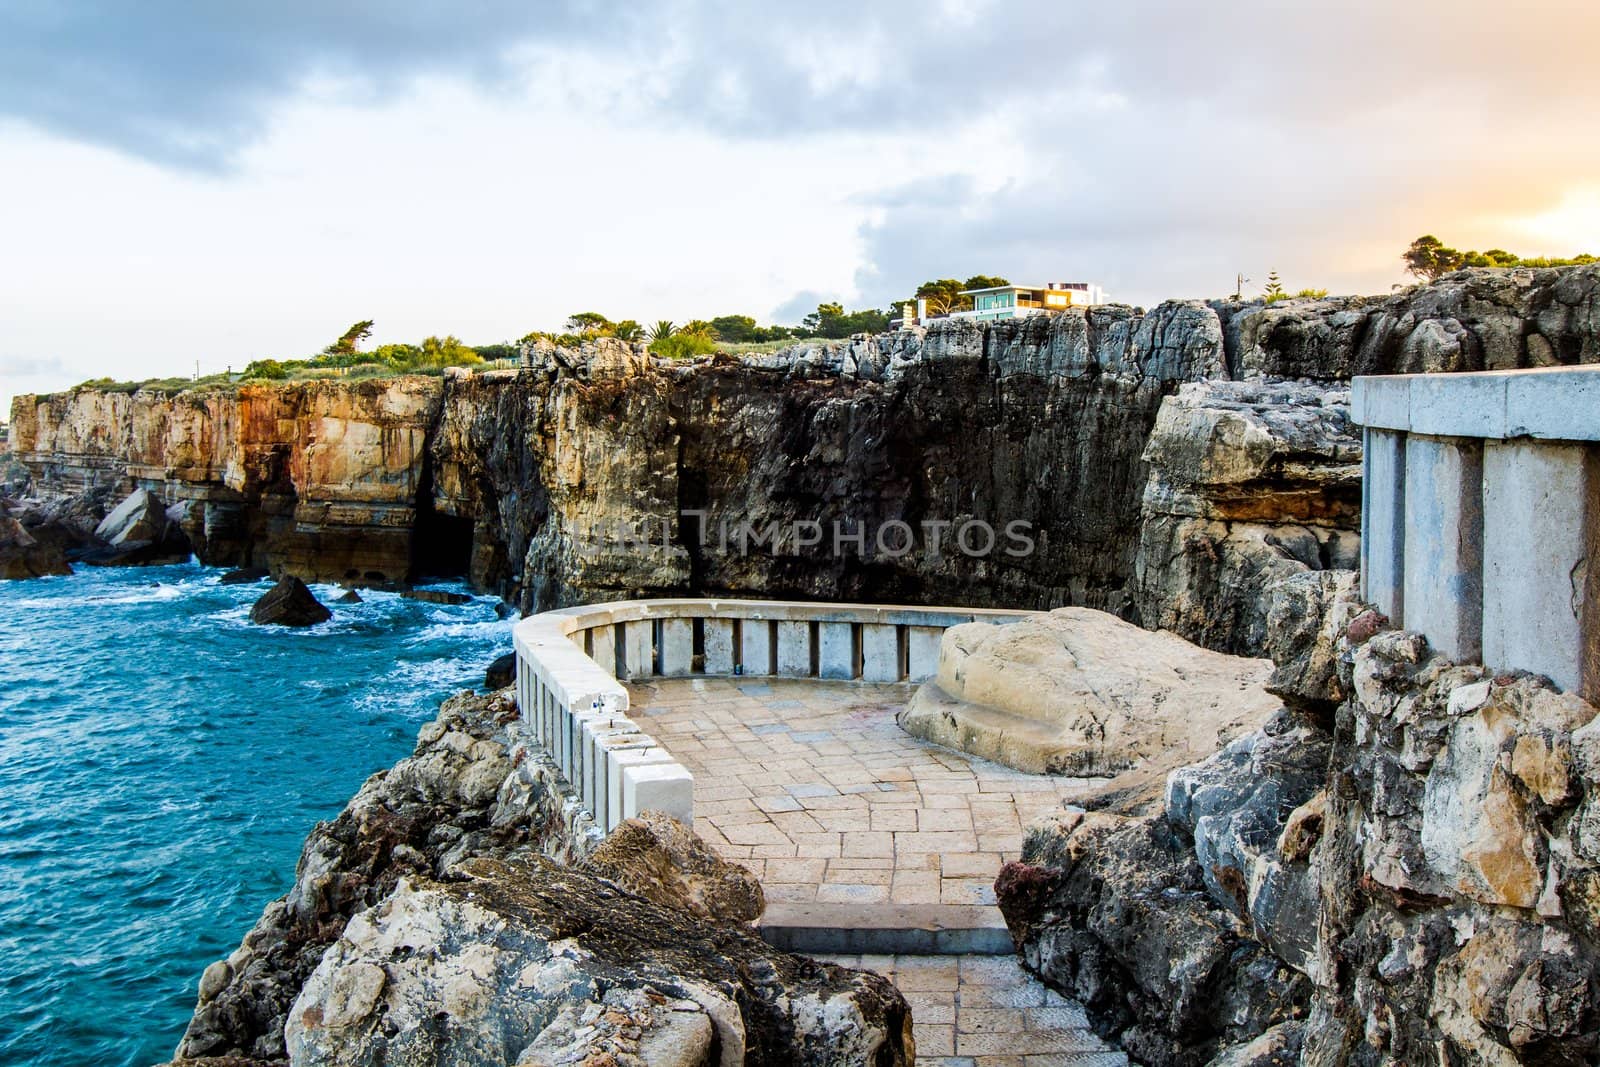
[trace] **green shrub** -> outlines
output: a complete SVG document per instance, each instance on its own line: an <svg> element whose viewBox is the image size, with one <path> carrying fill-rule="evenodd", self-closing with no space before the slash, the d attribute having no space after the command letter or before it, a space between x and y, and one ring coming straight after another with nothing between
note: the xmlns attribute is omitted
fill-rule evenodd
<svg viewBox="0 0 1600 1067"><path fill-rule="evenodd" d="M679 333L653 340L648 348L652 354L674 360L684 360L716 351L716 343L708 335L697 333Z"/></svg>
<svg viewBox="0 0 1600 1067"><path fill-rule="evenodd" d="M254 379L267 380L286 380L289 375L289 369L284 363L274 359L255 360L246 366L241 377L246 380Z"/></svg>

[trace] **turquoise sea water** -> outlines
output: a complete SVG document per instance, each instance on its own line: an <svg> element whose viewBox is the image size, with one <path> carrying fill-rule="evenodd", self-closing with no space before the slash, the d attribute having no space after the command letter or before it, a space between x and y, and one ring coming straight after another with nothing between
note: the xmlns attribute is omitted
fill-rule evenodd
<svg viewBox="0 0 1600 1067"><path fill-rule="evenodd" d="M231 952L267 902L288 890L302 839L316 821L334 816L367 776L410 752L419 725L434 716L441 699L462 688L481 687L484 666L511 647L510 622L497 620L490 598L447 607L370 592L361 606L331 603L340 590L313 586L335 619L304 631L251 626L247 609L267 586L219 586L220 571L192 565L145 569L86 569L71 577L0 583L0 1064L149 1065L169 1057L194 1006L196 984L204 965Z"/></svg>

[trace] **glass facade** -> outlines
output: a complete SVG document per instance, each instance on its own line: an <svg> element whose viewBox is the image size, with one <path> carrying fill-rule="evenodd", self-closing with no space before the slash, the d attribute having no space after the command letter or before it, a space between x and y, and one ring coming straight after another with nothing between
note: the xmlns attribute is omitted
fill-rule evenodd
<svg viewBox="0 0 1600 1067"><path fill-rule="evenodd" d="M989 311L1015 307L1015 293L1011 291L993 293L979 294L974 297L974 311Z"/></svg>

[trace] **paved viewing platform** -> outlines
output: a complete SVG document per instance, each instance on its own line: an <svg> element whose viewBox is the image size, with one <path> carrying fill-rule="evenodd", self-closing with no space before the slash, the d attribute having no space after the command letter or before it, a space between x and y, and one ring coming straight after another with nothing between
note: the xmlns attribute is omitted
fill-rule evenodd
<svg viewBox="0 0 1600 1067"><path fill-rule="evenodd" d="M638 810L653 806L682 818L724 857L748 867L761 881L768 901L761 934L777 946L884 974L912 1003L919 1064L952 1067L1125 1066L1127 1058L1092 1034L1080 1005L1052 991L1022 970L995 902L993 883L1003 863L1020 857L1025 824L1086 788L1086 780L1029 774L914 738L894 721L919 682L934 674L943 629L975 618L1007 623L1030 614L966 609L700 600L633 601L565 609L524 620L517 629L519 703L597 828L608 829Z"/></svg>
<svg viewBox="0 0 1600 1067"><path fill-rule="evenodd" d="M1079 780L1031 775L913 739L893 719L915 687L785 679L693 678L630 684L634 713L694 775L695 830L722 853L758 874L772 903L993 906L993 881L1003 863L1020 856L1023 826L1081 785Z"/></svg>

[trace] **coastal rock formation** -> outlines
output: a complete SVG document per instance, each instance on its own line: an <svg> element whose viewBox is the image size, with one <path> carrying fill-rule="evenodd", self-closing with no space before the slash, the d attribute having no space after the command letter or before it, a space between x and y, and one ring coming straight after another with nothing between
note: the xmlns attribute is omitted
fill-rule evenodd
<svg viewBox="0 0 1600 1067"><path fill-rule="evenodd" d="M309 978L290 1012L285 1035L291 1061L298 1065L491 1065L571 1062L674 1063L692 1067L735 1064L830 1067L848 1064L911 1067L910 1012L901 994L884 978L777 952L752 933L701 922L684 911L640 898L592 874L537 857L526 860L469 859L442 881L402 880L382 903L353 917ZM575 1023L588 1016L604 1020L586 1034ZM574 1060L555 1059L565 1049L577 1054Z"/></svg>
<svg viewBox="0 0 1600 1067"><path fill-rule="evenodd" d="M1025 962L1053 985L1084 1000L1096 1025L1147 1064L1285 1062L1312 1065L1589 1063L1600 1054L1600 822L1600 711L1536 678L1454 663L1432 652L1419 634L1387 630L1383 618L1354 604L1346 577L1331 573L1300 578L1282 610L1299 619L1273 685L1295 697L1295 705L1203 763L1171 774L1162 811L1145 819L1064 813L1029 829L1021 861L1003 869L996 892Z"/></svg>
<svg viewBox="0 0 1600 1067"><path fill-rule="evenodd" d="M39 541L0 504L0 579L12 580L73 573L59 545Z"/></svg>
<svg viewBox="0 0 1600 1067"><path fill-rule="evenodd" d="M1258 656L1268 648L1269 589L1284 579L1314 571L1355 567L1359 554L1361 447L1358 431L1350 426L1348 389L1310 383L1217 381L1186 385L1163 404L1143 456L1151 472L1144 493L1134 585L1139 620L1146 626L1168 630L1210 648Z"/></svg>
<svg viewBox="0 0 1600 1067"><path fill-rule="evenodd" d="M182 508L169 509L150 491L138 488L108 513L95 529L94 538L106 547L86 553L83 557L90 565L109 566L153 565L186 562L192 554L192 548L179 523Z"/></svg>
<svg viewBox="0 0 1600 1067"><path fill-rule="evenodd" d="M646 819L608 849L550 764L529 745L509 693L456 696L421 731L413 755L369 779L337 819L317 825L305 844L290 893L268 906L236 951L207 968L199 983L199 1002L173 1061L174 1067L305 1064L528 1065L548 1063L910 1065L910 1011L903 997L883 978L787 955L765 945L745 926L750 902L734 906L741 874L686 833L676 836Z"/></svg>
<svg viewBox="0 0 1600 1067"><path fill-rule="evenodd" d="M1271 664L1209 651L1169 634L1149 632L1106 613L1082 608L1065 608L1010 624L969 623L948 629L942 638L937 679L924 684L897 720L912 735L1035 773L1112 777L1135 768L1152 784L1159 783L1168 770L1207 756L1232 739L1257 728L1281 704L1263 689Z"/></svg>
<svg viewBox="0 0 1600 1067"><path fill-rule="evenodd" d="M686 910L699 917L727 924L754 924L764 912L765 901L760 882L742 867L722 860L707 844L677 820L658 812L649 812L619 824L583 863L583 867L648 900Z"/></svg>
<svg viewBox="0 0 1600 1067"><path fill-rule="evenodd" d="M13 406L12 453L33 473L36 490L59 496L91 490L146 490L173 505L175 521L202 561L215 565L262 565L312 580L403 581L413 569L413 528L420 525L418 501L424 483L427 434L436 417L442 386L437 378L404 377L380 381L322 381L189 392L76 390L50 396L17 398Z"/></svg>
<svg viewBox="0 0 1600 1067"><path fill-rule="evenodd" d="M260 625L278 625L294 627L304 627L324 622L332 617L331 613L299 578L286 576L254 603L250 614L251 622Z"/></svg>
<svg viewBox="0 0 1600 1067"><path fill-rule="evenodd" d="M1170 301L1147 311L1112 305L987 325L957 319L874 337L802 342L776 353L670 363L612 338L575 350L530 346L524 369L430 378L266 384L203 392L81 390L15 401L10 447L41 495L100 485L146 488L184 508L183 528L205 563L262 565L306 579L394 585L428 574L461 575L527 611L588 599L701 593L896 602L1096 607L1231 653L1265 652L1265 587L1293 574L1348 565L1355 548L1355 441L1344 424L1342 383L1353 374L1594 362L1600 268L1470 270L1384 297L1253 303ZM1013 522L1031 545L1004 536Z"/></svg>

